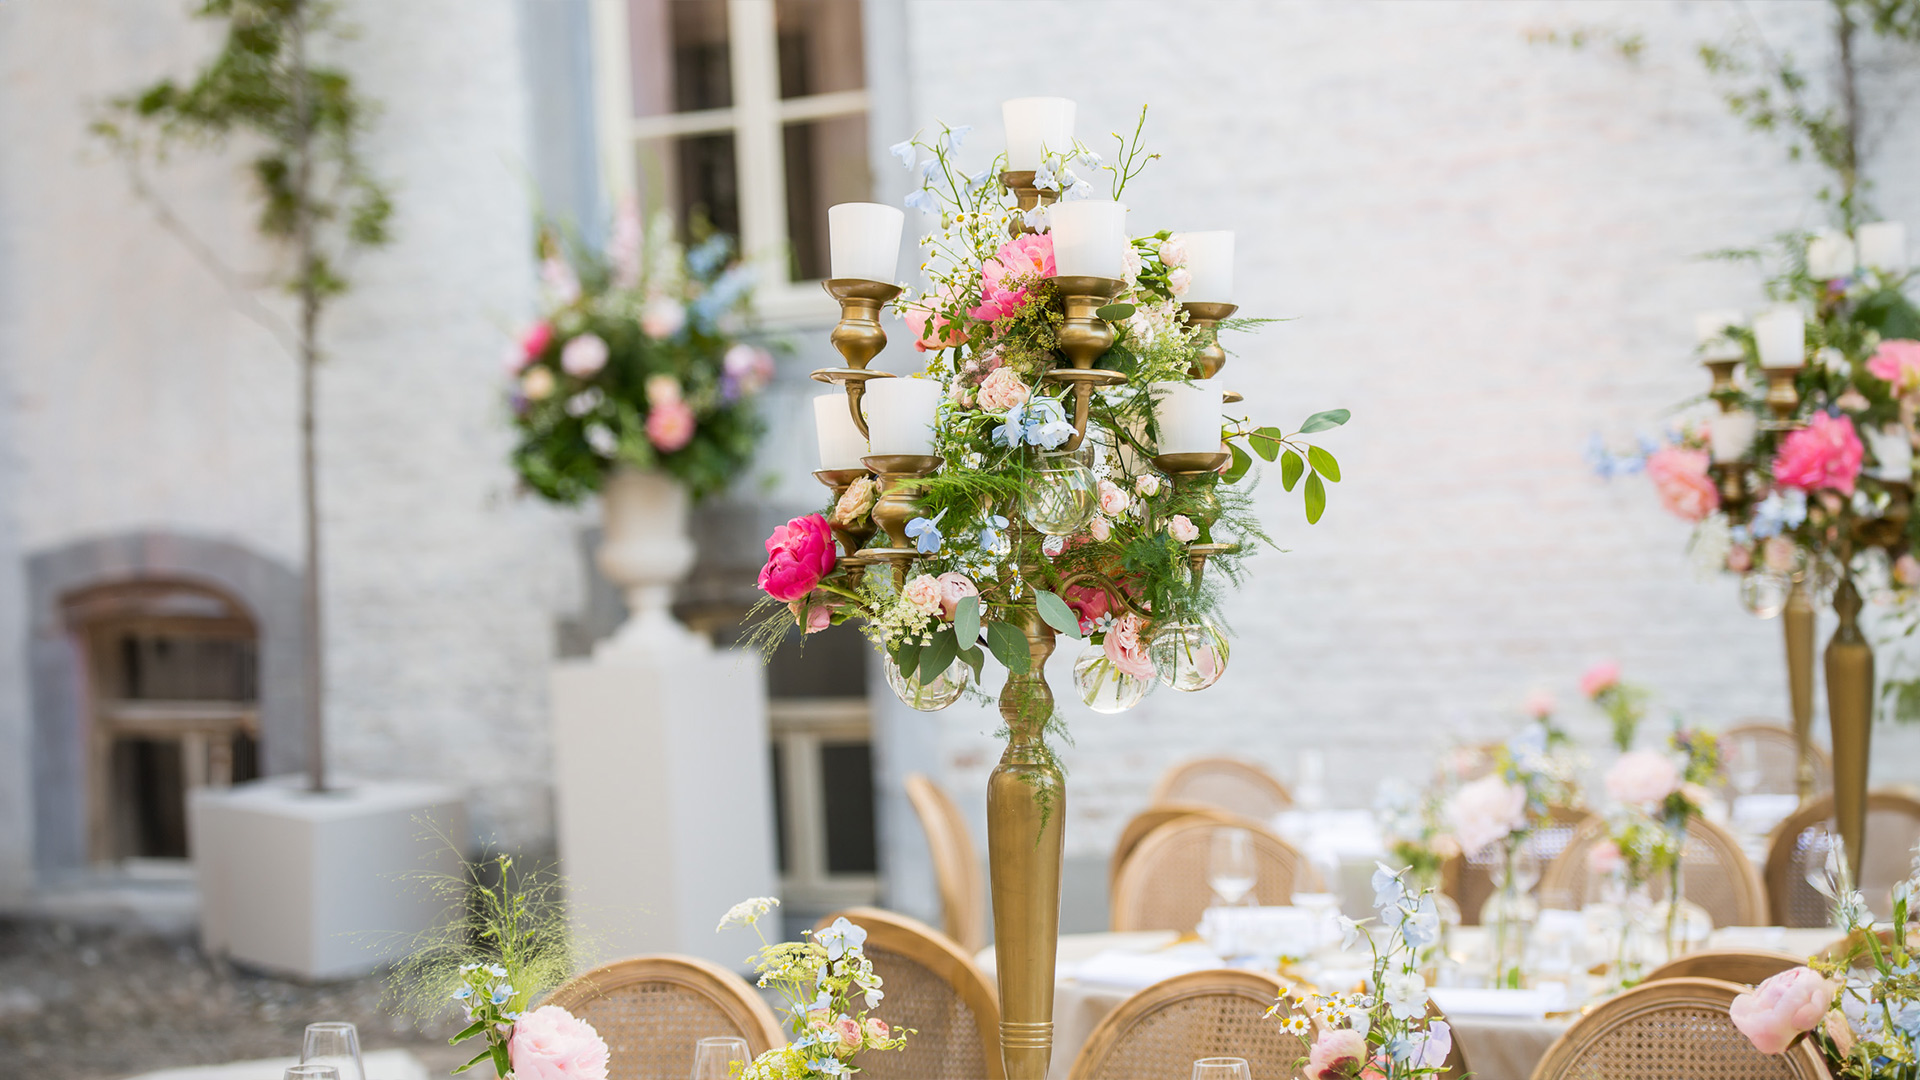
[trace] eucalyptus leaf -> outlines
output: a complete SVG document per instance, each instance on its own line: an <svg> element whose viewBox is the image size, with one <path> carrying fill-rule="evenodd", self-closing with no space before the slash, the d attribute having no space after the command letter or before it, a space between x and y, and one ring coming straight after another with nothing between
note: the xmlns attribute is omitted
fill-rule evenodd
<svg viewBox="0 0 1920 1080"><path fill-rule="evenodd" d="M1308 434L1330 429L1345 424L1351 417L1350 411L1346 409L1333 409L1314 413L1302 423L1301 434Z"/></svg>
<svg viewBox="0 0 1920 1080"><path fill-rule="evenodd" d="M1237 444L1228 444L1232 461L1227 471L1223 476L1223 482L1230 484L1238 482L1251 468L1253 459L1245 450Z"/></svg>
<svg viewBox="0 0 1920 1080"><path fill-rule="evenodd" d="M1049 591L1036 589L1035 593L1038 610L1041 617L1048 625L1061 634L1078 639L1080 635L1078 619L1073 610L1061 597Z"/></svg>
<svg viewBox="0 0 1920 1080"><path fill-rule="evenodd" d="M959 659L966 663L972 670L974 680L977 686L981 678L985 654L976 643L960 650Z"/></svg>
<svg viewBox="0 0 1920 1080"><path fill-rule="evenodd" d="M1305 484L1304 495L1306 517L1309 524L1317 523L1324 512L1326 501L1325 489L1318 472L1309 475Z"/></svg>
<svg viewBox="0 0 1920 1080"><path fill-rule="evenodd" d="M1308 451L1308 459L1314 470L1330 482L1339 482L1341 478L1340 470L1337 461L1329 452L1318 446L1309 446Z"/></svg>
<svg viewBox="0 0 1920 1080"><path fill-rule="evenodd" d="M1290 449L1285 452L1281 460L1282 474L1283 489L1291 493L1305 469L1305 463L1298 453Z"/></svg>
<svg viewBox="0 0 1920 1080"><path fill-rule="evenodd" d="M918 669L922 647L917 640L910 640L897 645L892 654L895 665L904 677L911 677Z"/></svg>
<svg viewBox="0 0 1920 1080"><path fill-rule="evenodd" d="M1116 321L1127 318L1134 314L1136 309L1132 303L1114 303L1103 306L1095 311L1096 317L1109 322Z"/></svg>
<svg viewBox="0 0 1920 1080"><path fill-rule="evenodd" d="M939 678L954 661L958 652L958 647L951 629L943 629L933 633L931 643L922 648L919 666L920 681L923 686L929 685Z"/></svg>
<svg viewBox="0 0 1920 1080"><path fill-rule="evenodd" d="M961 599L956 606L953 620L954 634L956 641L969 646L978 641L980 630L980 608L978 596L966 596Z"/></svg>
<svg viewBox="0 0 1920 1080"><path fill-rule="evenodd" d="M1250 447L1266 461L1271 462L1279 455L1284 435L1279 429L1271 427L1263 427L1250 434L1248 440Z"/></svg>
<svg viewBox="0 0 1920 1080"><path fill-rule="evenodd" d="M1024 674L1030 669L1030 657L1027 639L1023 633L1011 624L1004 622L989 622L986 629L989 648L995 657L1014 674Z"/></svg>

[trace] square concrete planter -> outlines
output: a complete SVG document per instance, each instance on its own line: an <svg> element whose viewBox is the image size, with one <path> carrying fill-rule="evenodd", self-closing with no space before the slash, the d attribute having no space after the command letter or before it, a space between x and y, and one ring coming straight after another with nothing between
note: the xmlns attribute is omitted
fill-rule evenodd
<svg viewBox="0 0 1920 1080"><path fill-rule="evenodd" d="M439 923L445 907L417 877L421 873L459 873L461 856L443 838L465 844L468 826L463 798L448 786L404 782L349 782L317 796L304 789L304 778L289 775L218 790L195 790L189 803L189 839L201 897L201 929L204 948L246 965L311 979L331 979L363 974L406 952L418 935Z"/></svg>

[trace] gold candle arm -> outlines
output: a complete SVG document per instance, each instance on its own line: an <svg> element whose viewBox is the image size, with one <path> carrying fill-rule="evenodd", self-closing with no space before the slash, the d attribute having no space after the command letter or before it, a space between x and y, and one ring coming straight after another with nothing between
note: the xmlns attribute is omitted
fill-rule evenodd
<svg viewBox="0 0 1920 1080"><path fill-rule="evenodd" d="M1813 660L1815 644L1815 611L1801 574L1793 578L1782 616L1787 666L1790 712L1797 753L1796 784L1798 795L1803 804L1814 796L1815 779L1811 751L1811 735L1813 716Z"/></svg>
<svg viewBox="0 0 1920 1080"><path fill-rule="evenodd" d="M881 493L871 513L874 524L887 535L889 543L884 546L862 548L854 554L866 563L887 562L892 564L896 585L904 585L906 568L919 556L915 542L905 534L906 525L921 513L911 481L934 473L942 463L942 459L932 455L870 455L862 459L867 468L880 477Z"/></svg>
<svg viewBox="0 0 1920 1080"><path fill-rule="evenodd" d="M1022 170L1018 171L1003 171L999 176L1000 184L1014 195L1020 211L1009 226L1009 233L1015 237L1034 232L1025 222L1024 212L1056 202L1061 194L1058 190L1044 190L1033 186L1037 170Z"/></svg>
<svg viewBox="0 0 1920 1080"><path fill-rule="evenodd" d="M1765 372L1768 383L1768 391L1765 400L1774 417L1766 426L1774 430L1787 430L1800 426L1793 420L1800 401L1796 386L1796 380L1803 367L1788 368L1766 368Z"/></svg>
<svg viewBox="0 0 1920 1080"><path fill-rule="evenodd" d="M1107 596L1110 608L1116 608L1128 614L1144 617L1146 613L1135 605L1117 585L1106 576L1093 571L1084 571L1067 576L1060 580L1052 591L1061 596L1070 588L1087 586L1101 589Z"/></svg>
<svg viewBox="0 0 1920 1080"><path fill-rule="evenodd" d="M1868 784L1874 681L1874 656L1856 621L1863 603L1850 577L1843 577L1835 592L1834 607L1840 623L1826 649L1825 664L1834 767L1835 818L1855 882L1860 878L1866 836Z"/></svg>
<svg viewBox="0 0 1920 1080"><path fill-rule="evenodd" d="M843 386L852 421L863 436L868 435L868 428L860 404L866 380L892 377L889 372L867 371L867 364L884 349L888 337L877 319L882 306L900 296L901 286L866 279L836 278L823 282L823 287L840 305L841 317L831 333L830 341L848 364L845 368L819 370L812 373L814 380Z"/></svg>
<svg viewBox="0 0 1920 1080"><path fill-rule="evenodd" d="M1078 450L1084 439L1090 420L1091 395L1096 388L1125 384L1127 379L1124 373L1100 369L1056 368L1042 376L1042 384L1068 385L1072 402L1071 419L1076 433L1060 448L1064 453Z"/></svg>
<svg viewBox="0 0 1920 1080"><path fill-rule="evenodd" d="M828 515L829 526L840 545L843 555L842 561L860 564L858 554L873 531L870 514L868 527L863 530L856 530L837 524L831 511ZM813 474L817 480L830 489L835 506L854 482L868 475L867 470L863 469L817 470Z"/></svg>
<svg viewBox="0 0 1920 1080"><path fill-rule="evenodd" d="M1169 477L1178 490L1190 490L1204 484L1207 478L1215 474L1232 459L1228 453L1216 452L1159 454L1152 458L1154 465ZM1198 505L1196 523L1209 528L1217 518L1219 511L1218 501L1211 487L1207 486L1196 494Z"/></svg>
<svg viewBox="0 0 1920 1080"><path fill-rule="evenodd" d="M1187 315L1190 326L1201 330L1214 331L1215 335L1201 351L1190 370L1191 377L1197 379L1211 379L1223 366L1226 358L1224 350L1217 341L1217 323L1231 316L1237 309L1237 305L1225 303L1193 302L1181 304L1181 308Z"/></svg>
<svg viewBox="0 0 1920 1080"><path fill-rule="evenodd" d="M1097 311L1112 301L1124 287L1124 282L1118 279L1087 276L1064 276L1053 279L1062 298L1065 316L1057 335L1058 347L1075 369L1087 369L1114 344L1117 336L1111 325L1097 315Z"/></svg>

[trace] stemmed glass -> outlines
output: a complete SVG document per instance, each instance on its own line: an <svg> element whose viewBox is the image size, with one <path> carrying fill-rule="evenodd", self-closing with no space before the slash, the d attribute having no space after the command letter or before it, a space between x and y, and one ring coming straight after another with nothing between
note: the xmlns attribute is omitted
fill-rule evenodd
<svg viewBox="0 0 1920 1080"><path fill-rule="evenodd" d="M1245 1059L1234 1057L1210 1057L1196 1060L1193 1064L1191 1080L1252 1080L1249 1064Z"/></svg>
<svg viewBox="0 0 1920 1080"><path fill-rule="evenodd" d="M726 1036L701 1038L697 1044L691 1080L730 1080L732 1063L749 1064L753 1060L745 1038Z"/></svg>
<svg viewBox="0 0 1920 1080"><path fill-rule="evenodd" d="M1763 765L1757 741L1749 737L1734 739L1727 748L1728 752L1730 778L1737 796L1743 797L1755 794L1764 778Z"/></svg>
<svg viewBox="0 0 1920 1080"><path fill-rule="evenodd" d="M338 1069L331 1065L309 1064L299 1064L287 1068L282 1080L342 1080Z"/></svg>
<svg viewBox="0 0 1920 1080"><path fill-rule="evenodd" d="M1251 833L1244 829L1227 827L1213 829L1208 867L1208 884L1223 906L1233 906L1241 903L1255 887L1257 880Z"/></svg>
<svg viewBox="0 0 1920 1080"><path fill-rule="evenodd" d="M301 1059L303 1066L308 1064L334 1067L338 1074L338 1080L366 1080L355 1025L345 1022L319 1022L310 1024L305 1029Z"/></svg>

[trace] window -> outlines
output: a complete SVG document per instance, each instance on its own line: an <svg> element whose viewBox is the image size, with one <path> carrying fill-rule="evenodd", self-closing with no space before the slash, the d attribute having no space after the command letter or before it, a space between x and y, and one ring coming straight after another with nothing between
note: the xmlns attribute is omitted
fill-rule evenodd
<svg viewBox="0 0 1920 1080"><path fill-rule="evenodd" d="M860 0L603 0L594 7L603 166L618 197L633 196L648 215L663 209L673 214L683 230L699 221L739 238L743 252L761 266L760 306L771 318L833 317L833 303L812 283L827 274L826 208L835 203L872 197L867 142L868 109Z"/></svg>

